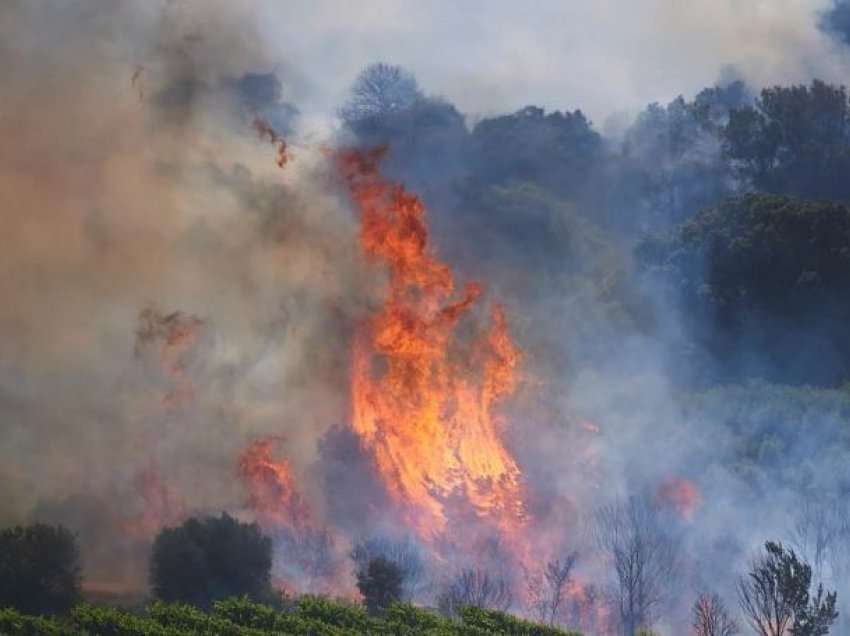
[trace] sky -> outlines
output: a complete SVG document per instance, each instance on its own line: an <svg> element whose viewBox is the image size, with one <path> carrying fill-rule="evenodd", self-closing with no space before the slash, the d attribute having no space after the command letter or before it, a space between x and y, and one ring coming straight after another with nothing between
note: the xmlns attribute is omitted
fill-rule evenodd
<svg viewBox="0 0 850 636"><path fill-rule="evenodd" d="M539 0L533 3L473 0L457 1L377 0L350 2L323 0L268 0L260 5L258 22L272 59L288 70L289 88L306 110L332 112L361 68L377 60L401 65L413 73L427 93L444 96L472 118L516 110L530 103L552 109L582 109L601 127L612 115L634 113L652 101L666 102L684 92L687 96L720 79L730 69L756 86L809 80L813 75L837 83L848 77L850 55L818 28L818 18L832 0L601 0L594 2L570 0Z"/></svg>

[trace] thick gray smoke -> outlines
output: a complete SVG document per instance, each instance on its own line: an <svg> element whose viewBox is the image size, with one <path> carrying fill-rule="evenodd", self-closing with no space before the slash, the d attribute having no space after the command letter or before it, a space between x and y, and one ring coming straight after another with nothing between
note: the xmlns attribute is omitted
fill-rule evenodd
<svg viewBox="0 0 850 636"><path fill-rule="evenodd" d="M245 496L235 478L238 455L252 438L267 433L283 434L296 473L306 470L322 431L343 422L347 412L345 330L369 296L355 247L356 219L335 194L318 148L296 150L297 159L282 172L275 164L275 148L259 138L250 123L259 114L281 129L298 125L250 21L219 3L193 7L177 3L10 3L0 9L4 78L0 129L6 141L0 154L3 235L0 324L0 464L2 468L0 517L5 524L35 518L64 522L80 533L89 580L145 584L144 554L133 559L133 528L144 545L152 522L174 522L186 512L242 508Z"/></svg>

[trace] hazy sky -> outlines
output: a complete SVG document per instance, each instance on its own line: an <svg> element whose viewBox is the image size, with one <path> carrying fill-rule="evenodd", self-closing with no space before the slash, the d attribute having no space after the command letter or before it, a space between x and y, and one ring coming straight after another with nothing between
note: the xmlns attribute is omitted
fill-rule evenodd
<svg viewBox="0 0 850 636"><path fill-rule="evenodd" d="M258 14L273 57L289 70L290 90L313 109L328 110L342 99L345 89L364 65L379 60L403 65L413 72L427 92L443 95L472 115L514 110L530 103L561 109L583 108L600 126L611 113L638 109L652 100L668 100L683 92L690 95L718 78L724 66L731 65L754 84L807 80L814 75L835 81L847 81L848 54L817 29L818 15L832 0L538 0L534 2L495 0L349 0L266 0Z"/></svg>

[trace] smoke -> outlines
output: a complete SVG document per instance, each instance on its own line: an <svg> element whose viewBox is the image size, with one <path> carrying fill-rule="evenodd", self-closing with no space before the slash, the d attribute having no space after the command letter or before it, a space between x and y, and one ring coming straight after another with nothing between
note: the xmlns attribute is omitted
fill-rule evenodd
<svg viewBox="0 0 850 636"><path fill-rule="evenodd" d="M5 140L0 158L4 242L0 280L0 386L2 517L6 522L40 519L65 522L80 534L88 579L124 578L112 565L126 560L106 553L132 527L143 545L158 526L195 511L244 508L246 497L235 478L239 453L253 438L270 433L285 435L296 473L306 470L323 430L343 422L347 411L345 330L370 297L355 246L356 219L333 192L319 151L305 146L284 173L274 164L275 151L250 126L261 115L282 130L295 130L295 109L283 101L282 80L272 73L251 21L220 4L149 3L61 4L12 2L0 9L5 74L0 129ZM125 574L129 584L143 583L146 569L141 546Z"/></svg>

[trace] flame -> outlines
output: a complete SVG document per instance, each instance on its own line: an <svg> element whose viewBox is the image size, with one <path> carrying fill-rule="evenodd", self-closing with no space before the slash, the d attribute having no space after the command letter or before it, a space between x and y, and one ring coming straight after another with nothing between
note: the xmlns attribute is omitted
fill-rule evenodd
<svg viewBox="0 0 850 636"><path fill-rule="evenodd" d="M164 527L178 523L184 518L185 512L182 506L166 483L162 479L155 463L151 462L149 466L141 470L135 478L135 484L142 498L143 504L143 509L140 515L124 523L124 529L129 535L142 539L151 539Z"/></svg>
<svg viewBox="0 0 850 636"><path fill-rule="evenodd" d="M284 528L300 532L313 526L312 515L309 506L296 488L290 465L287 459L274 460L273 455L273 448L284 440L280 437L270 436L255 441L243 452L238 465L238 472L248 491L248 503L257 515L259 523L265 527L278 529Z"/></svg>
<svg viewBox="0 0 850 636"><path fill-rule="evenodd" d="M565 597L565 610L567 622L570 626L588 633L603 635L611 635L615 634L613 615L603 592L595 586L576 579L568 581Z"/></svg>
<svg viewBox="0 0 850 636"><path fill-rule="evenodd" d="M680 478L671 478L662 483L659 487L657 493L658 500L670 506L685 520L692 521L697 511L702 505L703 497L699 487L691 480Z"/></svg>
<svg viewBox="0 0 850 636"><path fill-rule="evenodd" d="M451 270L435 256L429 245L425 206L418 197L383 179L377 169L386 149L339 152L338 163L361 219L360 245L366 257L389 270L389 285L382 307L358 331L353 345L352 426L364 446L373 456L380 476L409 523L426 539L437 540L451 522L448 501L463 503L478 519L492 523L509 537L517 535L527 519L520 468L500 437L502 425L495 413L495 407L515 390L521 353L512 340L502 306L493 306L490 328L468 341L458 336L458 325L480 300L483 286L471 282L458 294Z"/></svg>

